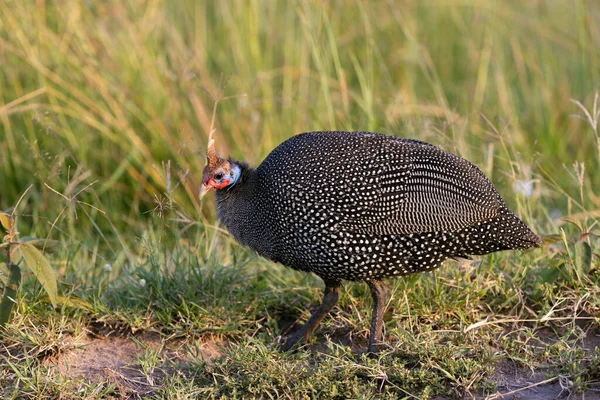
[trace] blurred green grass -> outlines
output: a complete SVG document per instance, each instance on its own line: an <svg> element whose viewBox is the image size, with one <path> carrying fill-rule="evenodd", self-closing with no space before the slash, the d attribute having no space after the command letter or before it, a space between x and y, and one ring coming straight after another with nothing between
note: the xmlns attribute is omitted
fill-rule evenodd
<svg viewBox="0 0 600 400"><path fill-rule="evenodd" d="M258 377L265 391L270 379L283 382L293 357L265 349L280 333L282 315L297 314L319 298L317 279L266 263L238 246L216 226L213 200L198 203L197 191L218 83L225 83L217 114L217 146L224 154L256 165L278 144L296 133L312 130L369 130L431 142L477 163L496 185L509 204L539 234L565 234L564 239L532 254L504 253L483 257L481 264L450 264L434 275L420 275L396 281L386 323L396 354L379 367L393 376L399 363L410 366L390 381L416 393L468 393L473 381L479 389L492 390L481 380L490 373L490 358L499 357L537 368L547 363L573 378L579 390L595 379L573 338L583 335L575 325L566 329L562 319L552 326L560 340L547 347L546 361L528 340L547 325L541 318L551 312L559 318L598 311L598 256L590 263L582 259L586 243L595 249L598 228L600 148L597 133L588 123L570 115L582 113L570 100L577 99L590 109L600 82L600 4L584 0L530 1L454 0L418 1L193 1L137 0L96 2L67 0L59 2L7 0L0 10L0 210L12 206L29 185L33 185L20 212L21 233L61 240L63 249L51 258L61 276L61 292L91 301L93 312L64 312L59 318L47 310L32 281L26 281L15 320L6 337L32 354L60 351L60 345L47 349L64 330L85 330L90 321L125 325L131 330L156 330L168 337L194 337L216 334L233 340L227 354L207 376L204 365L197 366L201 388L231 373L231 380L209 390L215 396L244 388L248 377L227 370L250 362L243 355L259 353L274 370ZM322 330L333 337L341 326L361 340L366 337L369 296L365 287L351 284ZM457 346L475 350L463 372L452 372L456 361L446 348L446 334L486 319L515 318L510 336L491 322L475 334L450 336ZM334 361L323 363L323 388L347 373L349 391L361 392L377 373L354 374L357 365L335 344L328 347L345 369L335 373ZM38 382L37 361L29 359L17 368L24 382ZM23 383L33 398L47 389ZM43 336L30 326L50 326Z"/></svg>
<svg viewBox="0 0 600 400"><path fill-rule="evenodd" d="M174 193L187 210L201 211L195 196L212 107L210 92L215 94L222 74L227 80L225 95L247 95L220 103L218 115L218 144L224 153L256 164L281 141L298 132L323 129L371 130L430 141L479 163L511 199L510 185L514 179L530 179L541 173L538 163L568 192L577 186L563 169L577 160L591 167L599 166L594 133L584 122L568 117L577 110L569 101L572 97L589 104L598 84L600 28L594 24L600 8L590 1L520 2L468 1L447 0L430 2L410 1L400 2L248 2L142 1L89 3L81 1L47 2L11 1L0 12L0 48L3 68L0 73L2 148L1 170L3 194L0 206L8 207L31 182L36 189L34 208L46 216L54 205L45 183L59 190L66 187L69 173L86 174L84 182L96 181L93 199L126 224L144 227L139 217L154 207L153 196L166 188L159 163L172 159L174 171L189 171L183 190ZM566 206L564 197L552 191L543 195L544 204ZM600 185L600 177L590 173L587 186Z"/></svg>

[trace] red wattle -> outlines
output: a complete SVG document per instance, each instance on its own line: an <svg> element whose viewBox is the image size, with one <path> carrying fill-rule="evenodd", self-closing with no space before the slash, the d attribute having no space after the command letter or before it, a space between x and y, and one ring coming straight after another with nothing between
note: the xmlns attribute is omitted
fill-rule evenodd
<svg viewBox="0 0 600 400"><path fill-rule="evenodd" d="M218 183L211 179L210 184L212 186L216 189L222 189L229 185L230 181L230 180L225 179Z"/></svg>

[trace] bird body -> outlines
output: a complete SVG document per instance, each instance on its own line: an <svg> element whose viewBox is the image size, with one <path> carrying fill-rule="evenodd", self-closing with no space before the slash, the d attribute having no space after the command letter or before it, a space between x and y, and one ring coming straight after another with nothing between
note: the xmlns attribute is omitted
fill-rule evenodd
<svg viewBox="0 0 600 400"><path fill-rule="evenodd" d="M370 351L374 351L376 336L381 336L382 298L386 293L381 278L403 275L436 268L446 259L513 249L525 249L539 245L540 239L516 216L508 209L500 195L488 178L472 163L427 143L368 132L312 132L296 135L275 148L255 170L242 162L221 159L209 148L209 161L204 171L203 192L216 188L217 212L219 218L238 242L251 248L263 257L295 269L315 273L326 282L324 302L306 325L314 324L290 339L293 343L307 337L337 300L337 290L342 280L361 280L369 283L375 302Z"/></svg>

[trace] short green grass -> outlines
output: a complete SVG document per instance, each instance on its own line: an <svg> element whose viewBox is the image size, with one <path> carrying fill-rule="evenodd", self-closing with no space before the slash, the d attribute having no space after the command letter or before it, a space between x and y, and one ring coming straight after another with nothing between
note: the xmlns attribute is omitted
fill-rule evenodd
<svg viewBox="0 0 600 400"><path fill-rule="evenodd" d="M10 323L0 335L0 396L4 398L374 398L497 397L533 383L576 394L600 391L600 267L597 248L600 211L600 142L593 101L600 82L600 6L583 0L508 2L478 0L394 1L142 1L8 1L0 15L0 210L13 205L31 184L19 211L20 234L60 240L60 249L49 257L60 277L60 294L72 300L53 310L33 276L26 276ZM389 281L391 292L385 317L387 349L376 360L365 357L371 302L366 284L346 284L339 303L304 350L280 354L276 345L282 333L305 320L321 298L320 280L264 261L238 245L215 223L214 200L198 201L197 192L216 97L217 146L224 154L256 164L278 144L298 132L322 129L369 130L428 141L475 162L493 180L513 210L547 240L542 250L494 254L471 261L450 261L437 271ZM135 351L124 367L111 365L86 376L74 357L111 340Z"/></svg>

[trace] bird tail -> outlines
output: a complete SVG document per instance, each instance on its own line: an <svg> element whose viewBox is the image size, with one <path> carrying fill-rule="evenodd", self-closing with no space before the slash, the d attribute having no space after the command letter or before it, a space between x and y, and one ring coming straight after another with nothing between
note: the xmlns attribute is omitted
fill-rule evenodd
<svg viewBox="0 0 600 400"><path fill-rule="evenodd" d="M511 249L518 249L523 250L531 248L540 247L542 241L536 234L532 232L526 224L508 209L505 209L499 216L501 219L504 215L503 224L504 228L504 235L500 236Z"/></svg>
<svg viewBox="0 0 600 400"><path fill-rule="evenodd" d="M485 228L485 232L488 236L485 241L485 245L475 247L467 245L469 254L485 254L491 251L510 250L524 250L541 246L542 240L529 229L527 225L508 209L502 209L499 215L481 224L480 227Z"/></svg>

